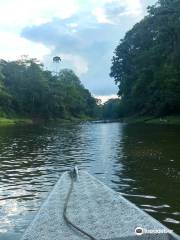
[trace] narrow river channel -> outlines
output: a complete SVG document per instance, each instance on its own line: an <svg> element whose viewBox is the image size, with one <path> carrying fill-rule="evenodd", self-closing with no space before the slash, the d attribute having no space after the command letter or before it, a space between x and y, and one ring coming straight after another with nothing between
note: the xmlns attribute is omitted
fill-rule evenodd
<svg viewBox="0 0 180 240"><path fill-rule="evenodd" d="M110 187L122 194L141 208L160 221L171 229L180 234L180 126L140 124L129 125L118 123L85 123L81 124L65 124L41 126L20 126L4 127L0 128L0 240L18 240L35 215L40 206L62 173L77 164L80 169L85 169L105 183Z"/></svg>

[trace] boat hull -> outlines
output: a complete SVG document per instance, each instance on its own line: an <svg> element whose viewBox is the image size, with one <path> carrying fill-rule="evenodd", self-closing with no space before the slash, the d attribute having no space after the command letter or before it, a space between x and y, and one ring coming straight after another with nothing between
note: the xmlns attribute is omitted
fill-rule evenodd
<svg viewBox="0 0 180 240"><path fill-rule="evenodd" d="M80 171L78 178L73 184L73 188L67 204L67 217L77 226L84 231L92 235L96 239L121 239L125 240L144 239L155 239L159 240L180 239L180 238L156 220L127 200L118 193L112 190L91 175L84 171ZM72 184L70 175L66 172L61 177L55 186L47 199L40 209L35 218L24 234L22 240L83 240L88 238L80 232L68 225L64 218L64 207L66 203L68 194ZM140 227L138 236L134 230ZM145 232L141 235L140 230Z"/></svg>

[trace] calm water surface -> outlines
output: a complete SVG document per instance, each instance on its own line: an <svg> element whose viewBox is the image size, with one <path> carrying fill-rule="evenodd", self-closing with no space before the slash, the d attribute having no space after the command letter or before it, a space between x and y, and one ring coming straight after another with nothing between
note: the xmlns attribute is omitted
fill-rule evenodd
<svg viewBox="0 0 180 240"><path fill-rule="evenodd" d="M58 179L62 172L66 171L76 164L81 168L87 170L115 190L120 192L133 202L176 232L180 234L180 126L142 125L129 125L118 123L85 123L83 124L64 124L53 126L40 127L34 126L0 128L0 240L16 240L21 238L23 232L31 221L42 203Z"/></svg>

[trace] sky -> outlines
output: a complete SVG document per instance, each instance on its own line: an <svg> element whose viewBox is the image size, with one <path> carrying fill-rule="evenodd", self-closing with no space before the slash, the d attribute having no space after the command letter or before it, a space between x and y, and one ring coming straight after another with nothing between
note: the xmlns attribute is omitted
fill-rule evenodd
<svg viewBox="0 0 180 240"><path fill-rule="evenodd" d="M89 89L93 95L100 98L104 101L111 97L115 97L118 90L113 79L109 77L112 56L115 49L119 42L124 36L127 31L131 29L134 24L142 19L146 14L146 7L155 3L157 0L0 0L0 58L7 60L15 60L19 58L23 55L27 55L30 57L37 58L42 61L48 70L55 70L55 65L52 61L53 56L60 56L62 60L58 67L59 70L63 68L72 68L81 80L85 87Z"/></svg>

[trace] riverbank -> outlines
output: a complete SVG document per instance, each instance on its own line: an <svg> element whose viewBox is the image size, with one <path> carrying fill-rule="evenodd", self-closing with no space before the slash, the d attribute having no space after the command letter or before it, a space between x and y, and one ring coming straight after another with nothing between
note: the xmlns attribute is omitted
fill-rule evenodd
<svg viewBox="0 0 180 240"><path fill-rule="evenodd" d="M0 117L0 126L6 126L18 124L20 125L21 124L31 124L34 122L30 119L20 118L10 118Z"/></svg>
<svg viewBox="0 0 180 240"><path fill-rule="evenodd" d="M130 117L121 119L120 121L131 124L138 123L155 124L180 124L180 116L168 116L164 117L158 117L160 118L154 117Z"/></svg>
<svg viewBox="0 0 180 240"><path fill-rule="evenodd" d="M19 118L10 118L0 117L0 126L18 125L31 124L37 124L56 123L74 123L91 121L96 122L104 122L108 123L111 122L115 122L119 121L123 123L133 124L137 123L154 124L167 124L171 125L172 124L177 125L175 124L180 124L180 116L169 116L156 118L154 117L128 117L115 120L99 120L88 117L83 117L85 116L78 118L72 117L61 119L49 119L47 120L43 119L39 119Z"/></svg>
<svg viewBox="0 0 180 240"><path fill-rule="evenodd" d="M89 117L87 117L83 116L78 118L72 117L61 119L47 119L49 120L37 118L32 119L28 118L16 118L0 117L0 126L7 126L16 125L33 124L38 124L55 123L75 123L80 122L91 121L96 120Z"/></svg>

